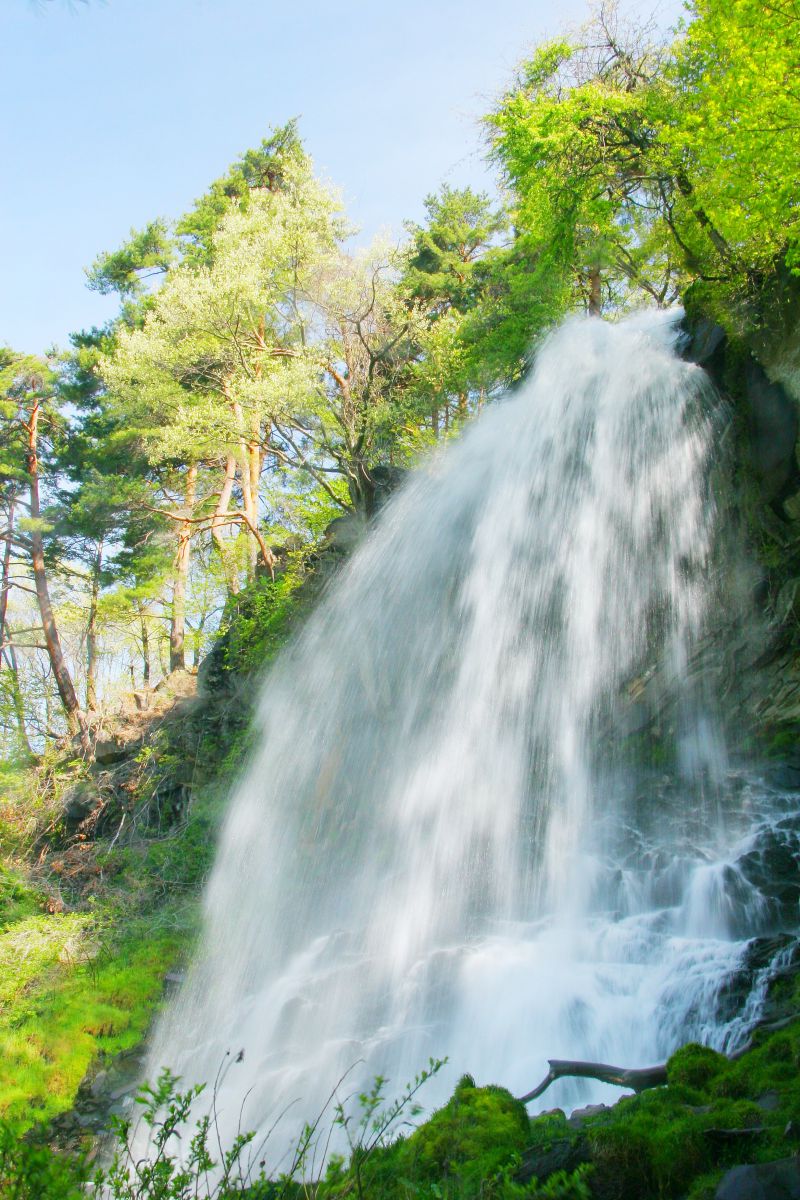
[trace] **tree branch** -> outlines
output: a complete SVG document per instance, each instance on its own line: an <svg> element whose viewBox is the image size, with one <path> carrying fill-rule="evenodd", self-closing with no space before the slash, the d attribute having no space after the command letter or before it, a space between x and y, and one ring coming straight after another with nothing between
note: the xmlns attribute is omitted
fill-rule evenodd
<svg viewBox="0 0 800 1200"><path fill-rule="evenodd" d="M567 1077L590 1078L619 1087L630 1088L637 1093L646 1089L667 1084L667 1073L665 1064L639 1069L627 1069L607 1064L566 1060L549 1060L549 1072L536 1088L519 1098L522 1103L526 1103L539 1097L552 1083L561 1078Z"/></svg>

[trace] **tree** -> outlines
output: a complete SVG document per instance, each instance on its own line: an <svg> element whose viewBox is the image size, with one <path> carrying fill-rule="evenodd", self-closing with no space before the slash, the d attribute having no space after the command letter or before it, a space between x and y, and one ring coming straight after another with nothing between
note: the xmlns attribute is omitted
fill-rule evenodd
<svg viewBox="0 0 800 1200"><path fill-rule="evenodd" d="M50 662L69 731L88 749L88 727L76 693L69 667L65 659L51 599L44 538L48 525L42 509L42 458L51 452L53 435L58 435L63 420L54 403L55 377L48 364L34 358L6 354L0 377L0 393L3 397L7 453L24 461L24 475L16 463L11 479L25 479L28 493L28 517L25 523L26 536L14 538L28 550L46 652ZM3 595L4 603L8 592L7 579ZM12 536L10 522L6 545ZM4 607L3 622L6 626L6 611Z"/></svg>
<svg viewBox="0 0 800 1200"><path fill-rule="evenodd" d="M521 67L515 84L488 119L493 157L501 166L518 199L515 214L519 235L531 245L536 280L549 290L562 310L580 303L590 312L599 313L606 299L619 302L613 285L619 281L662 305L674 298L675 262L668 252L658 220L666 196L674 192L674 181L659 138L675 97L663 78L667 50L651 38L649 30L624 27L613 4L604 3L594 21L573 37L546 42Z"/></svg>
<svg viewBox="0 0 800 1200"><path fill-rule="evenodd" d="M409 298L420 305L427 319L420 333L413 373L413 389L422 405L429 404L431 431L435 440L443 427L448 432L453 414L463 421L468 412L471 392L481 397L498 379L485 371L480 350L474 352L480 339L474 337L476 315L488 301L487 283L491 277L486 264L503 249L497 239L508 230L508 216L492 206L487 194L444 186L439 193L426 197L427 224L423 225L408 224L410 242L407 248L401 286Z"/></svg>
<svg viewBox="0 0 800 1200"><path fill-rule="evenodd" d="M757 283L783 259L795 271L800 265L800 218L796 202L800 165L800 7L795 0L734 0L693 0L693 18L677 47L671 75L681 100L675 107L668 132L673 160L691 186L687 196L681 186L685 204L715 243L720 273L735 294ZM676 212L675 234L680 240L688 232L686 215ZM705 244L700 256L708 257Z"/></svg>
<svg viewBox="0 0 800 1200"><path fill-rule="evenodd" d="M102 370L119 410L138 432L153 464L182 461L186 464L184 500L180 510L170 510L179 530L178 579L183 576L192 535L202 529L211 531L234 591L234 575L223 534L229 528L245 531L251 577L259 563L269 570L274 559L260 526L259 488L274 417L291 412L300 396L317 386L314 371L302 349L306 333L301 284L320 257L332 250L339 227L336 202L314 179L307 162L292 164L284 189L252 196L245 210L233 206L220 223L207 262L185 261L169 272L139 328L120 330L115 351L104 359ZM197 489L198 470L204 466L216 472L220 483L201 499ZM231 507L237 495L241 505Z"/></svg>
<svg viewBox="0 0 800 1200"><path fill-rule="evenodd" d="M794 267L799 226L794 203L800 164L800 101L794 83L800 63L797 47L800 16L796 4L763 4L758 0L696 0L692 22L670 47L647 30L624 25L612 3L603 4L596 19L577 35L547 43L522 65L515 84L487 119L493 155L515 193L518 239L529 242L537 284L558 279L561 310L582 302L591 313L645 299L663 306L696 281L720 297L726 307L753 290L781 257Z"/></svg>

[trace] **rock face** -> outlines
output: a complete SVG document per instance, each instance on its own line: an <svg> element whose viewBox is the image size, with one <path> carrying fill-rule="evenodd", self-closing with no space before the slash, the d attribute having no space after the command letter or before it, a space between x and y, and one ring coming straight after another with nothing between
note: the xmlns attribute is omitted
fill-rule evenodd
<svg viewBox="0 0 800 1200"><path fill-rule="evenodd" d="M723 1178L715 1194L715 1200L800 1200L800 1161L796 1156L769 1163L737 1166L728 1172Z"/></svg>
<svg viewBox="0 0 800 1200"><path fill-rule="evenodd" d="M800 486L796 453L799 426L797 405L780 383L770 382L765 371L752 359L747 365L744 380L749 416L749 439L753 470L761 485L765 499L769 502L783 501L796 492Z"/></svg>
<svg viewBox="0 0 800 1200"><path fill-rule="evenodd" d="M704 650L717 655L723 688L756 732L772 736L781 729L790 731L792 744L800 724L800 319L800 292L791 280L757 313L733 315L741 331L732 337L717 323L698 314L685 319L686 358L704 368L718 392L728 399L731 420L720 436L721 485L716 490L736 544L744 549L736 578L727 579L721 596L750 597L737 618L724 615Z"/></svg>
<svg viewBox="0 0 800 1200"><path fill-rule="evenodd" d="M702 319L685 327L689 338L686 354L687 359L703 367L720 392L730 395L741 411L746 429L746 455L764 502L771 504L781 503L800 491L800 471L797 454L800 431L800 404L779 379L772 379L750 350L731 344L724 329L717 324Z"/></svg>
<svg viewBox="0 0 800 1200"><path fill-rule="evenodd" d="M131 756L139 747L139 743L134 748L115 738L97 740L94 751L94 759L97 764L104 766L120 762Z"/></svg>
<svg viewBox="0 0 800 1200"><path fill-rule="evenodd" d="M61 1149L79 1151L86 1133L97 1135L107 1133L112 1117L122 1118L130 1115L132 1098L140 1086L146 1050L141 1046L133 1050L121 1053L104 1067L90 1071L79 1088L72 1108L53 1119L49 1127L49 1140Z"/></svg>

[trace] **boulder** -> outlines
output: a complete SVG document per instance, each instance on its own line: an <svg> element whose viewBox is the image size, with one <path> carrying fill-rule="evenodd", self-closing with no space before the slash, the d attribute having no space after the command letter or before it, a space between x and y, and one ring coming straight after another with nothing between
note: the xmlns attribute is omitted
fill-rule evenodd
<svg viewBox="0 0 800 1200"><path fill-rule="evenodd" d="M578 1166L590 1161L591 1156L588 1144L583 1137L577 1139L567 1137L554 1139L545 1147L538 1147L530 1149L523 1154L515 1179L516 1183L528 1183L535 1177L541 1182L546 1181L549 1176L558 1171L573 1172Z"/></svg>
<svg viewBox="0 0 800 1200"><path fill-rule="evenodd" d="M593 1104L574 1110L568 1120L568 1123L571 1128L580 1128L590 1118L597 1117L604 1114L611 1114L612 1108L604 1104Z"/></svg>
<svg viewBox="0 0 800 1200"><path fill-rule="evenodd" d="M715 1200L800 1200L800 1162L796 1156L767 1163L751 1164L738 1166L727 1172L720 1183L715 1194Z"/></svg>
<svg viewBox="0 0 800 1200"><path fill-rule="evenodd" d="M101 796L95 788L88 781L80 781L66 791L63 798L63 812L65 825L68 833L73 833L95 810L102 802Z"/></svg>
<svg viewBox="0 0 800 1200"><path fill-rule="evenodd" d="M130 752L129 746L114 739L101 739L96 742L94 749L94 756L95 762L101 765L109 765L124 760Z"/></svg>
<svg viewBox="0 0 800 1200"><path fill-rule="evenodd" d="M706 318L702 318L693 323L684 320L684 327L690 339L685 351L685 357L697 364L706 367L714 361L718 351L724 352L724 347L727 340L727 334L722 326Z"/></svg>
<svg viewBox="0 0 800 1200"><path fill-rule="evenodd" d="M325 529L323 546L328 549L344 554L349 554L358 544L366 531L366 522L358 514L350 513L333 519Z"/></svg>

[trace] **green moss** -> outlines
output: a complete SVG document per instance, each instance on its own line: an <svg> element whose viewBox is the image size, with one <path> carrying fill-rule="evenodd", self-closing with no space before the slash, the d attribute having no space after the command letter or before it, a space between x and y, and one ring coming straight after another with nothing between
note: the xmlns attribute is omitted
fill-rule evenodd
<svg viewBox="0 0 800 1200"><path fill-rule="evenodd" d="M235 602L226 617L225 630L220 643L222 665L226 672L238 675L246 675L260 670L271 661L286 642L303 606L299 602L300 589L306 578L305 558L298 555L290 564L288 569L274 579L262 578L235 598Z"/></svg>
<svg viewBox="0 0 800 1200"><path fill-rule="evenodd" d="M0 1115L27 1127L67 1108L92 1061L100 1054L110 1057L137 1044L146 1030L161 993L163 976L177 954L178 942L174 934L153 935L151 929L129 930L125 939L111 947L102 945L102 932L87 913L64 916L41 917L17 924L13 933L5 935L0 950L7 955L0 966L5 1001L0 1018L0 1055L5 1067L0 1083ZM16 953L18 960L14 967L8 959Z"/></svg>
<svg viewBox="0 0 800 1200"><path fill-rule="evenodd" d="M0 864L0 934L17 922L33 916L43 909L43 897L19 875ZM4 986L0 978L0 989Z"/></svg>
<svg viewBox="0 0 800 1200"><path fill-rule="evenodd" d="M516 1155L521 1155L529 1142L529 1122L525 1108L501 1087L476 1087L468 1075L459 1082L452 1099L405 1142L398 1157L397 1166L405 1174L423 1182L446 1181L451 1183L458 1195L468 1196L479 1193L481 1182L496 1175Z"/></svg>
<svg viewBox="0 0 800 1200"><path fill-rule="evenodd" d="M347 1167L340 1161L333 1164L320 1191L323 1196L343 1195L355 1188L366 1196L405 1199L411 1196L436 1198L507 1197L512 1200L513 1173L530 1139L530 1123L524 1107L503 1088L491 1086L480 1088L466 1075L459 1083L450 1101L409 1137L401 1138L387 1146L377 1146L367 1154L357 1152ZM534 1190L529 1189L524 1193L533 1200Z"/></svg>
<svg viewBox="0 0 800 1200"><path fill-rule="evenodd" d="M668 1082L672 1085L682 1085L692 1088L704 1088L726 1065L726 1057L711 1049L695 1043L689 1043L676 1052L669 1060L667 1066Z"/></svg>

